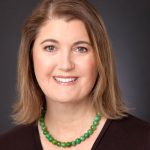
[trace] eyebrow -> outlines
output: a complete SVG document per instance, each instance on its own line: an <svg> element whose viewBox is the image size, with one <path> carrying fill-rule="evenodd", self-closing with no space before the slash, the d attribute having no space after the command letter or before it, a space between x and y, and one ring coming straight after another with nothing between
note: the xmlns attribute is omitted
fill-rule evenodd
<svg viewBox="0 0 150 150"><path fill-rule="evenodd" d="M90 46L91 46L91 43L87 41L84 41L80 40L82 41L77 41L74 43L73 44L73 45L86 44ZM41 42L41 44L42 44L46 42L52 42L58 44L60 42L54 39L47 39Z"/></svg>

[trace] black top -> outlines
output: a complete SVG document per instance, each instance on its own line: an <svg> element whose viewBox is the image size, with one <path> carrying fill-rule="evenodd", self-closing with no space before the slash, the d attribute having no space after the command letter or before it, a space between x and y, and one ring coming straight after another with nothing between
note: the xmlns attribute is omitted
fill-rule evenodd
<svg viewBox="0 0 150 150"><path fill-rule="evenodd" d="M150 124L143 121L131 115L129 115L129 116L120 120L107 120L103 128L98 137L93 145L92 150L150 150ZM40 140L38 129L37 125L33 124L29 124L31 125L21 125L16 127L12 129L6 133L0 136L0 150L42 150L42 146Z"/></svg>

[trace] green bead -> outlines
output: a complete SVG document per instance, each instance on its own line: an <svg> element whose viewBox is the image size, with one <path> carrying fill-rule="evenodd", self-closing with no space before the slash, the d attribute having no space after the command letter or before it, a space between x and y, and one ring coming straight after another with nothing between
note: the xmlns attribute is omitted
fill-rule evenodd
<svg viewBox="0 0 150 150"><path fill-rule="evenodd" d="M84 135L85 138L88 138L89 137L89 133L87 131Z"/></svg>
<svg viewBox="0 0 150 150"><path fill-rule="evenodd" d="M40 125L43 127L45 127L45 123L44 122L40 122Z"/></svg>
<svg viewBox="0 0 150 150"><path fill-rule="evenodd" d="M46 138L49 139L47 140L51 142L53 139L53 137L51 135L47 134L46 133Z"/></svg>
<svg viewBox="0 0 150 150"><path fill-rule="evenodd" d="M40 123L44 123L44 117L41 117L40 119Z"/></svg>
<svg viewBox="0 0 150 150"><path fill-rule="evenodd" d="M88 132L89 135L92 135L93 134L93 130L89 129Z"/></svg>
<svg viewBox="0 0 150 150"><path fill-rule="evenodd" d="M78 138L75 140L76 144L80 144L81 143L81 139L79 138Z"/></svg>
<svg viewBox="0 0 150 150"><path fill-rule="evenodd" d="M81 141L84 141L86 138L83 136L80 137Z"/></svg>
<svg viewBox="0 0 150 150"><path fill-rule="evenodd" d="M50 142L52 142L52 144L57 145L58 142L54 139Z"/></svg>
<svg viewBox="0 0 150 150"><path fill-rule="evenodd" d="M57 146L61 147L61 142L57 141Z"/></svg>
<svg viewBox="0 0 150 150"><path fill-rule="evenodd" d="M45 135L49 133L48 132L47 130L43 130L43 134Z"/></svg>
<svg viewBox="0 0 150 150"><path fill-rule="evenodd" d="M76 144L76 141L72 141L71 144L73 146L77 145Z"/></svg>
<svg viewBox="0 0 150 150"><path fill-rule="evenodd" d="M46 113L42 113L41 116L41 118L44 118L45 114Z"/></svg>
<svg viewBox="0 0 150 150"><path fill-rule="evenodd" d="M94 132L95 131L97 126L96 125L92 125L91 128Z"/></svg>
<svg viewBox="0 0 150 150"><path fill-rule="evenodd" d="M71 142L67 142L66 145L68 147L72 146L71 145Z"/></svg>
<svg viewBox="0 0 150 150"><path fill-rule="evenodd" d="M96 115L95 120L95 121L99 121L100 120L100 116L98 115Z"/></svg>
<svg viewBox="0 0 150 150"><path fill-rule="evenodd" d="M61 142L61 147L66 147L66 143L65 142Z"/></svg>
<svg viewBox="0 0 150 150"><path fill-rule="evenodd" d="M46 127L44 126L42 126L42 130L46 130Z"/></svg>
<svg viewBox="0 0 150 150"><path fill-rule="evenodd" d="M93 123L93 125L96 125L96 127L99 123L99 121L95 120Z"/></svg>

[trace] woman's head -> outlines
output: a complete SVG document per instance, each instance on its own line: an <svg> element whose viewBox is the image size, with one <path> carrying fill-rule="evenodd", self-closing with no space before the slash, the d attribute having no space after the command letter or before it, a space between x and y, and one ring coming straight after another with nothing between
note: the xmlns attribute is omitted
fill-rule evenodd
<svg viewBox="0 0 150 150"><path fill-rule="evenodd" d="M35 66L33 56L33 52L36 40L40 34L41 30L45 26L50 22L56 20L63 20L68 24L76 20L80 21L84 26L86 30L90 43L94 52L94 56L96 64L96 77L96 81L91 90L90 94L92 102L95 108L96 109L101 112L102 115L109 118L120 118L124 115L125 109L120 97L119 89L116 77L111 47L107 35L103 22L101 18L97 12L91 5L88 1L84 0L42 0L37 7L33 12L31 16L27 19L23 27L22 36L19 54L18 69L18 80L19 100L15 106L15 112L14 119L19 123L30 123L38 119L41 111L41 107L45 104L45 94L39 85L39 81L37 81L37 77L35 74Z"/></svg>
<svg viewBox="0 0 150 150"><path fill-rule="evenodd" d="M41 27L36 38L32 51L33 56L34 72L39 85L43 92L45 96L47 107L51 105L51 101L67 103L69 102L73 103L85 100L87 105L88 104L90 92L94 86L96 80L97 74L97 70L94 51L87 32L85 26L81 20L75 19L68 21L62 18L56 18L48 21Z"/></svg>

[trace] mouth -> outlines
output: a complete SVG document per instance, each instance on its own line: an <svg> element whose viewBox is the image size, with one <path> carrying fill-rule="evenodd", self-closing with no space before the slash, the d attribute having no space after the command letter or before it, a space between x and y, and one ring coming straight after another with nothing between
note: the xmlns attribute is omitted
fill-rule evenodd
<svg viewBox="0 0 150 150"><path fill-rule="evenodd" d="M78 78L79 77L67 76L69 77L65 76L53 76L54 80L58 83L64 85L70 85L76 82Z"/></svg>

